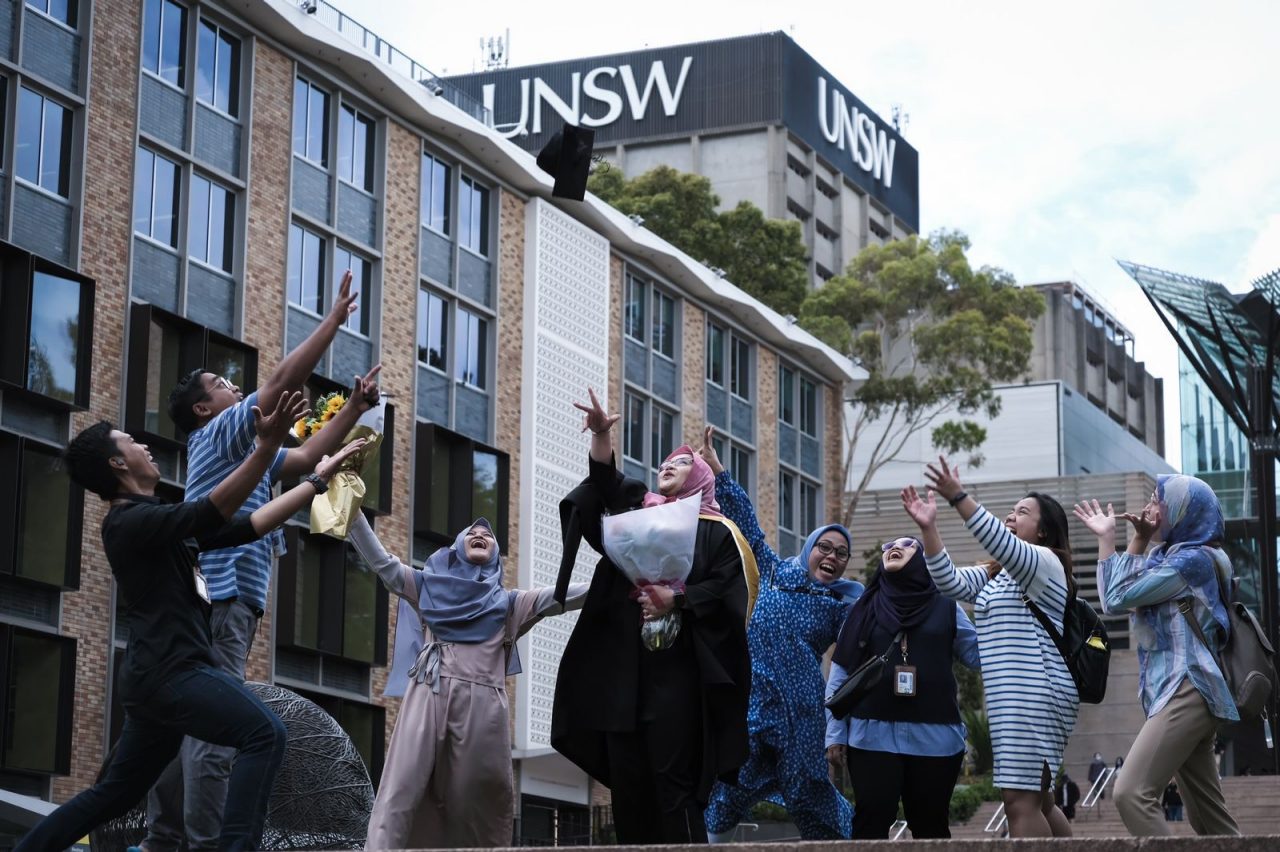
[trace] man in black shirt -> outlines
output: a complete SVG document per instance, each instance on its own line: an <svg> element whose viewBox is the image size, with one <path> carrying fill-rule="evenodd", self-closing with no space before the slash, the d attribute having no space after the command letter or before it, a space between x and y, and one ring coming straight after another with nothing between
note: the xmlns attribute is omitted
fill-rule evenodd
<svg viewBox="0 0 1280 852"><path fill-rule="evenodd" d="M63 456L72 479L112 504L102 524L104 548L120 592L129 638L120 676L120 693L126 716L122 733L97 784L55 810L24 837L14 852L64 850L98 825L135 807L178 751L184 734L239 750L227 793L219 849L255 849L261 838L270 790L284 753L285 730L278 717L240 683L217 669L212 658L208 591L189 542L204 550L226 547L255 539L283 523L322 490L343 459L363 442L358 441L323 462L299 485L250 514L236 512L268 468L294 421L306 411L306 401L296 393L283 393L270 416L253 407L258 437L255 451L205 499L170 505L153 495L161 475L145 446L103 420L78 434Z"/></svg>

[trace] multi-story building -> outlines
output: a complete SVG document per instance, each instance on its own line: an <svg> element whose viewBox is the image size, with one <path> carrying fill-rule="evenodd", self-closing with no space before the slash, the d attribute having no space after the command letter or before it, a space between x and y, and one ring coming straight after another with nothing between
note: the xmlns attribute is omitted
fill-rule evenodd
<svg viewBox="0 0 1280 852"><path fill-rule="evenodd" d="M323 2L216 2L168 0L6 0L0 4L0 152L0 264L0 454L11 473L0 495L0 788L59 802L91 783L122 721L112 682L124 643L98 529L106 507L70 484L56 458L70 436L98 418L110 419L148 443L164 474L163 493L179 499L185 476L185 438L165 413L166 394L180 375L202 365L249 389L318 324L345 269L354 275L360 309L343 327L309 383L313 394L337 388L379 361L389 402L387 434L364 506L389 549L419 562L478 514L494 519L511 585L549 585L561 554L557 502L585 473L586 446L572 401L595 386L624 417L616 438L620 464L634 476L652 478L663 456L713 423L725 458L752 495L769 535L794 533L833 515L840 504L840 408L843 385L858 374L845 358L598 200L552 202L550 181L527 154L453 102L430 73ZM382 698L394 608L348 546L294 523L251 658L250 678L289 686L327 709L351 735L377 781L397 702ZM595 795L586 778L546 748L557 655L574 621L566 616L540 626L522 641L526 673L513 685L514 760L527 832L564 807L561 832ZM578 576L588 576L593 564L584 551Z"/></svg>
<svg viewBox="0 0 1280 852"><path fill-rule="evenodd" d="M842 271L862 248L915 234L919 227L918 154L892 126L871 110L783 32L756 35L462 75L449 79L492 112L498 132L528 150L537 152L563 121L594 128L596 150L633 178L660 164L707 177L725 209L749 200L770 218L799 220L810 255L810 276L814 286Z"/></svg>

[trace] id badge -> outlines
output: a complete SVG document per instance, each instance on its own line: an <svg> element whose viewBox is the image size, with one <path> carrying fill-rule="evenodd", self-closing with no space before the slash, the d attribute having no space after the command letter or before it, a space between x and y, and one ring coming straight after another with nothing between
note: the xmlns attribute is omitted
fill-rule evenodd
<svg viewBox="0 0 1280 852"><path fill-rule="evenodd" d="M201 572L197 568L194 573L195 588L198 596L206 603L211 603L206 580Z"/></svg>
<svg viewBox="0 0 1280 852"><path fill-rule="evenodd" d="M916 667L908 665L899 665L894 668L894 695L900 697L916 697Z"/></svg>

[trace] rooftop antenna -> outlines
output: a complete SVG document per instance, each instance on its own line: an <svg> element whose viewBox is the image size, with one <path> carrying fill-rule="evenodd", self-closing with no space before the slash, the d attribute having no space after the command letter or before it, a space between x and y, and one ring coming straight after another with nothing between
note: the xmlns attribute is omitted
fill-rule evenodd
<svg viewBox="0 0 1280 852"><path fill-rule="evenodd" d="M910 117L901 104L893 104L891 108L891 119L895 131L901 134L903 128L909 125Z"/></svg>
<svg viewBox="0 0 1280 852"><path fill-rule="evenodd" d="M510 32L508 27L503 37L490 37L486 40L483 36L480 40L480 48L483 55L484 71L490 71L505 68L509 66Z"/></svg>

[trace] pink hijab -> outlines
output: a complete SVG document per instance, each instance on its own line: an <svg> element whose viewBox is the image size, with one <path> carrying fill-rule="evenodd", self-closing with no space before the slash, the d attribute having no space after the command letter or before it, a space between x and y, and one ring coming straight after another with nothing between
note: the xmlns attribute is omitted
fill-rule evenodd
<svg viewBox="0 0 1280 852"><path fill-rule="evenodd" d="M701 494L700 514L715 517L724 517L715 498L715 476L707 463L689 445L682 445L673 451L663 463L681 455L692 455L693 463L689 473L677 494L668 497L652 491L647 492L643 500L643 507L657 506L688 497L697 493Z"/></svg>

